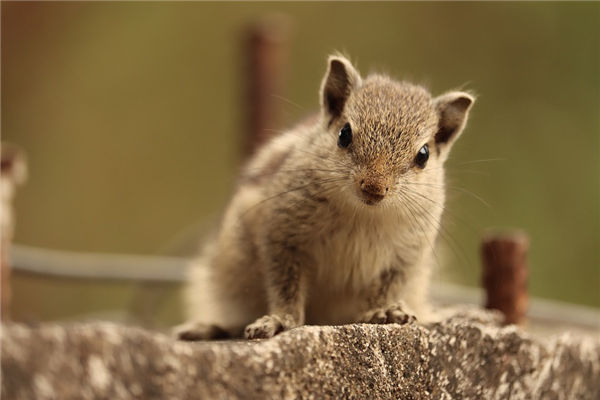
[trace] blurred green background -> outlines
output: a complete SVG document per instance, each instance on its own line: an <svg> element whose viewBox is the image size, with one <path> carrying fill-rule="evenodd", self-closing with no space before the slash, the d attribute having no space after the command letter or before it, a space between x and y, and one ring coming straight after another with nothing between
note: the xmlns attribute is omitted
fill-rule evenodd
<svg viewBox="0 0 600 400"><path fill-rule="evenodd" d="M440 244L438 277L476 286L480 278L478 246L482 231L489 227L519 227L531 235L530 288L532 295L600 307L600 116L600 3L173 3L2 3L2 139L22 145L29 157L29 180L17 195L16 243L64 250L148 254L164 254L175 237L222 211L232 190L239 163L244 120L242 32L247 25L271 13L285 14L290 22L286 79L282 95L283 121L273 129L285 127L319 107L317 93L328 53L338 49L349 54L362 72L379 71L427 85L435 95L456 87L471 90L479 96L466 131L457 144L448 165L450 210ZM97 305L99 297L127 303L132 295L128 287L88 288L89 283L55 282L29 276L14 277L16 316L45 319L67 316L69 307L83 311L107 306Z"/></svg>

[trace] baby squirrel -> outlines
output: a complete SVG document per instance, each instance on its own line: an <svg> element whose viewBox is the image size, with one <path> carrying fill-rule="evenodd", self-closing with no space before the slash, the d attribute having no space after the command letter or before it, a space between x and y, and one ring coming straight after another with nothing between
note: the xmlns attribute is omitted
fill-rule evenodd
<svg viewBox="0 0 600 400"><path fill-rule="evenodd" d="M216 238L207 245L195 268L187 293L190 322L175 330L178 337L185 340L200 340L226 337L269 338L283 331L305 324L384 323L406 323L415 319L426 320L432 315L426 298L433 246L438 232L445 199L443 166L452 145L464 128L474 97L465 92L450 92L435 98L423 87L375 74L363 79L346 57L329 56L327 70L320 89L321 115L274 138L260 149L243 171L239 186L228 207Z"/></svg>

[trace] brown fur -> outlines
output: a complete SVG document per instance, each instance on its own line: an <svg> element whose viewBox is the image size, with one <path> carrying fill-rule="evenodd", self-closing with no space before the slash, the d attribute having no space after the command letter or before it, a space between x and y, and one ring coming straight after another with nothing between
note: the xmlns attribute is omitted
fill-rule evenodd
<svg viewBox="0 0 600 400"><path fill-rule="evenodd" d="M434 99L423 87L378 75L370 76L363 80L347 59L332 55L322 86L320 118L297 127L272 140L249 163L226 213L218 236L209 244L199 260L188 294L190 316L195 322L180 329L180 337L209 338L211 332L223 332L209 327L217 325L232 332L245 328L247 338L268 337L302 324L331 324L355 322L404 323L413 320L412 314L427 320L431 315L426 298L433 244L437 235L445 198L443 165L451 145L463 129L473 98L468 94L455 91ZM338 131L347 123L352 127L352 141L347 149L337 146ZM424 144L429 144L430 155L425 169L415 165L415 156ZM188 334L193 329L206 334Z"/></svg>

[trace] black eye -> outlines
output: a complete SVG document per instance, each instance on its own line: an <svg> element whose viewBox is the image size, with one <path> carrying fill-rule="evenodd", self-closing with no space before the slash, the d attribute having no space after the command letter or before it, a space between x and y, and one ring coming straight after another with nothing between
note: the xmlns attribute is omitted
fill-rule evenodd
<svg viewBox="0 0 600 400"><path fill-rule="evenodd" d="M421 147L415 158L415 163L420 169L424 168L428 160L429 156L429 152L428 145L426 144Z"/></svg>
<svg viewBox="0 0 600 400"><path fill-rule="evenodd" d="M339 133L338 140L338 146L341 148L347 148L350 144L352 140L352 131L349 123L346 123L342 128Z"/></svg>

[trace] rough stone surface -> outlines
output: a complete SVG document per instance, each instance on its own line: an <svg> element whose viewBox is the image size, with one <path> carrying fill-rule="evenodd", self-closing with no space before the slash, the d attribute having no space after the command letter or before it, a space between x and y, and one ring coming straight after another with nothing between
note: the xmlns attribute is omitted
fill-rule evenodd
<svg viewBox="0 0 600 400"><path fill-rule="evenodd" d="M499 326L495 314L472 309L455 312L442 322L425 327L414 325L370 325L366 324L297 328L268 340L191 343L178 342L163 334L106 323L28 327L16 324L4 325L2 331L2 399L158 399L285 398L464 399L600 399L600 338L567 334L543 340L531 337L517 328Z"/></svg>

